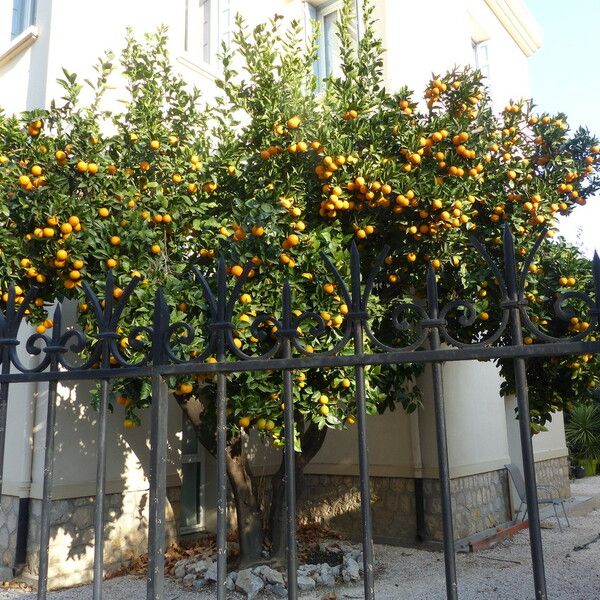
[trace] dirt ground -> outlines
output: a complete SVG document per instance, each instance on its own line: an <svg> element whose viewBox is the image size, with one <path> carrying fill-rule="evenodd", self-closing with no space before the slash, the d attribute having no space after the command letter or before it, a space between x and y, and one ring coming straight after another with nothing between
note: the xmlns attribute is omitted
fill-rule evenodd
<svg viewBox="0 0 600 600"><path fill-rule="evenodd" d="M600 509L578 517L574 509L570 527L560 532L553 517L543 520L543 539L549 600L594 600L600 598ZM460 600L526 600L534 598L528 532L525 530L494 548L470 554L457 554L457 560ZM419 549L384 546L376 546L376 599L381 600L441 600L445 598L443 553ZM105 582L105 598L112 600L143 600L145 596L145 579L129 575ZM300 596L304 600L346 600L363 598L362 585L338 586L334 591L323 589ZM201 592L187 592L176 581L168 580L164 600L212 600L215 596L214 588ZM91 587L83 586L48 594L50 600L90 600ZM574 496L588 496L600 491L600 477L587 479L573 486ZM34 600L35 593L16 590L0 589L0 600ZM230 593L230 599L241 599L242 595ZM264 594L265 599L273 596Z"/></svg>

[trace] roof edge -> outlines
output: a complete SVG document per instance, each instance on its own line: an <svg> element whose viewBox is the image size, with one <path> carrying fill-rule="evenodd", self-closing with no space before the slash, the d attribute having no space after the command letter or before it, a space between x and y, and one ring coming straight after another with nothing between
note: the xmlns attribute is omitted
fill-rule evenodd
<svg viewBox="0 0 600 600"><path fill-rule="evenodd" d="M542 45L543 38L542 31L522 0L485 0L487 5L497 18L524 54L528 57L532 56Z"/></svg>

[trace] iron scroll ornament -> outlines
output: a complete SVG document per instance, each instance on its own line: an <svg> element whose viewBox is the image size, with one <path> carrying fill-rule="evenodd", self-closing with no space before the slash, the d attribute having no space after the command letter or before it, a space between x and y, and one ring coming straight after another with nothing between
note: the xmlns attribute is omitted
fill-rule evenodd
<svg viewBox="0 0 600 600"><path fill-rule="evenodd" d="M540 343L575 342L584 340L598 325L600 313L600 259L596 253L593 260L594 298L582 292L569 291L559 294L553 306L557 319L567 322L576 314L568 304L575 300L587 309L587 327L575 335L556 337L548 334L535 325L529 315L525 289L526 275L546 236L545 230L538 238L518 274L514 257L514 240L509 228L504 226L504 270L499 267L479 240L470 237L471 245L482 258L498 283L502 315L496 329L483 338L464 343L450 327L450 322L469 329L475 322L477 312L472 302L462 299L450 301L439 307L438 288L434 269L430 265L426 279L427 302L403 302L395 306L389 316L393 330L399 333L413 332L415 339L406 345L393 346L380 339L373 329L368 307L370 298L389 248L383 248L363 282L360 267L360 254L354 241L350 247L350 281L346 281L329 257L322 255L326 267L338 285L340 295L349 309L340 328L340 336L331 347L317 352L308 350L301 340L300 327L312 322L307 332L314 338L321 338L328 329L323 317L314 310L294 311L290 283L286 280L282 287L280 316L260 312L250 324L250 332L260 341L267 342L266 323L276 328L270 346L260 354L247 353L236 345L234 334L234 310L253 265L249 262L230 289L227 285L227 268L223 258L219 259L214 276L216 292L211 286L211 279L194 266L193 272L202 292L208 313L207 341L202 351L192 358L181 356L180 347L188 346L198 337L195 327L186 321L169 322L170 311L162 289L157 290L153 326L139 325L132 327L127 337L128 345L136 359L132 360L120 350L119 322L139 280L134 277L118 298L114 298L115 283L113 273L108 273L102 302L86 281L82 285L96 319L98 330L92 337L73 327L62 331L63 316L60 304L54 310L54 324L51 334L34 333L25 341L25 349L30 355L42 357L34 367L26 367L16 352L20 343L17 334L29 307L38 293L36 287L30 290L21 304L17 303L13 284L9 287L6 308L0 314L0 348L3 364L8 364L21 373L40 373L46 370L82 371L97 366L128 369L148 366L152 362L162 364L204 363L215 351L220 335L231 358L242 362L264 360L281 356L284 341L289 339L291 348L300 356L336 356L344 351L352 339L355 326L361 327L374 348L383 353L425 350L430 330L437 329L443 342L454 348L489 347L495 344L507 330L512 309L518 309L524 331L528 332ZM449 316L457 311L462 314L451 322ZM417 318L409 322L410 313ZM74 354L79 360L70 360Z"/></svg>

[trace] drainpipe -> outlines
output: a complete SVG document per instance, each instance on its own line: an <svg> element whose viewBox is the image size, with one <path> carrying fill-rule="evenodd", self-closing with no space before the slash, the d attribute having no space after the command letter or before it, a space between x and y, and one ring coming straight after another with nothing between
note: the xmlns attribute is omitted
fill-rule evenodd
<svg viewBox="0 0 600 600"><path fill-rule="evenodd" d="M423 468L420 435L420 423L418 411L414 411L410 416L410 429L411 455L414 477L415 501L416 533L417 540L423 542L426 538L425 515L423 484Z"/></svg>
<svg viewBox="0 0 600 600"><path fill-rule="evenodd" d="M24 459L21 476L22 482L19 491L18 517L17 524L15 551L13 563L11 567L13 577L20 575L26 563L27 553L29 523L30 517L31 487L33 480L34 430L35 425L39 419L45 420L45 415L39 414L39 396L42 383L38 382L23 384L12 384L9 399L9 406L11 401L22 402L24 398L28 400L29 408L25 413L22 424L28 443L28 451L23 454ZM27 338L32 332L31 328L25 324L19 332L19 339L23 347ZM27 357L22 360L30 369L40 360L36 357Z"/></svg>

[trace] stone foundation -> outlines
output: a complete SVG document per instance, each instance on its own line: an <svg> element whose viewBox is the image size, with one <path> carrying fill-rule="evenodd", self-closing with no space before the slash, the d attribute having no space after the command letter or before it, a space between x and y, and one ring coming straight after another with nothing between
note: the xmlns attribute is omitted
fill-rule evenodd
<svg viewBox="0 0 600 600"><path fill-rule="evenodd" d="M352 539L359 539L361 534L360 493L360 479L355 476L315 475L305 475L305 495L300 508L299 523L317 523L348 535ZM413 543L416 535L416 510L414 484L414 479L402 478L371 477L371 498L373 510L373 532L375 540L382 543Z"/></svg>
<svg viewBox="0 0 600 600"><path fill-rule="evenodd" d="M94 510L95 496L53 501L52 506L48 581L49 589L91 582L93 572L94 540ZM106 495L105 502L104 566L106 573L115 570L147 551L148 505L148 491L135 491ZM38 572L41 513L41 500L31 499L26 565L23 575L26 579L36 579ZM167 545L177 539L179 516L180 486L168 489L166 532Z"/></svg>
<svg viewBox="0 0 600 600"><path fill-rule="evenodd" d="M510 510L507 474L505 469L452 479L451 486L454 533L455 539L460 539L489 528L495 527L510 520ZM443 537L442 517L439 479L424 479L423 487L424 491L426 539L441 541Z"/></svg>
<svg viewBox="0 0 600 600"><path fill-rule="evenodd" d="M568 456L562 457L536 462L536 478L538 485L551 483L559 488L561 498L567 498L571 497L569 474L569 467Z"/></svg>
<svg viewBox="0 0 600 600"><path fill-rule="evenodd" d="M6 495L1 497L0 506L0 576L3 578L9 578L12 574L12 568L14 564L16 555L17 535L20 501L19 497Z"/></svg>

